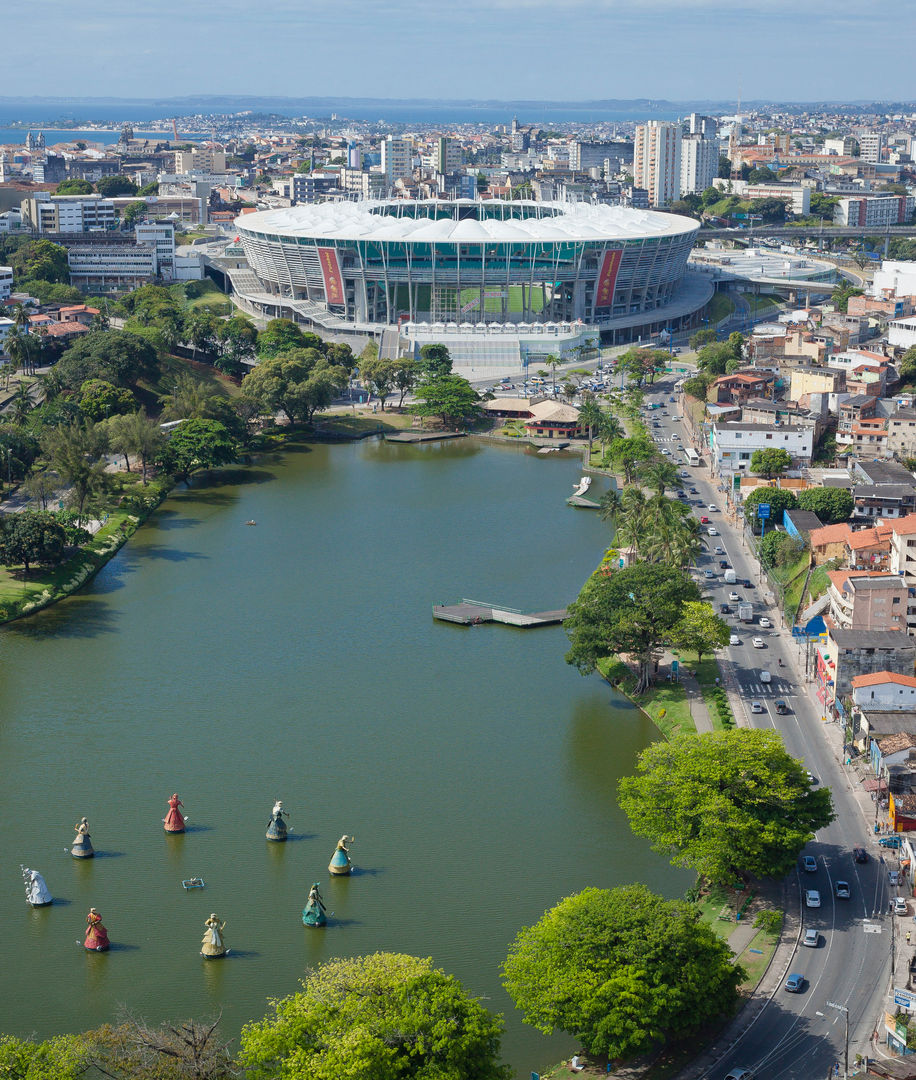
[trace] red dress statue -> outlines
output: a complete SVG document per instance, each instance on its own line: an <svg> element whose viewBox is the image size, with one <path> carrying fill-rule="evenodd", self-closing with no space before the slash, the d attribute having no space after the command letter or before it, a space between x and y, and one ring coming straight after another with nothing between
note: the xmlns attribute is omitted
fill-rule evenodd
<svg viewBox="0 0 916 1080"><path fill-rule="evenodd" d="M177 794L173 794L168 801L169 810L163 821L165 831L172 833L179 833L185 831L185 818L178 808L183 806Z"/></svg>
<svg viewBox="0 0 916 1080"><path fill-rule="evenodd" d="M101 917L93 906L87 916L87 929L84 941L84 946L86 950L99 952L108 950L110 946L106 928L102 925Z"/></svg>

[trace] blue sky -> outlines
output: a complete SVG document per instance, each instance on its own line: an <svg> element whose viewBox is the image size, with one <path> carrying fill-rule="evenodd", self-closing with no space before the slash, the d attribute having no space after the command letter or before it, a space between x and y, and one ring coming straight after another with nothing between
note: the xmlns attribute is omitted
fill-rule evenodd
<svg viewBox="0 0 916 1080"><path fill-rule="evenodd" d="M744 99L795 100L907 99L916 97L909 59L916 41L916 0L901 0L883 7L860 0L713 0L439 0L219 0L215 3L201 0L97 0L75 7L70 0L45 0L40 6L40 35L9 32L2 43L0 95L104 95L142 97L206 93L396 97L580 100L590 98L733 99L740 88Z"/></svg>

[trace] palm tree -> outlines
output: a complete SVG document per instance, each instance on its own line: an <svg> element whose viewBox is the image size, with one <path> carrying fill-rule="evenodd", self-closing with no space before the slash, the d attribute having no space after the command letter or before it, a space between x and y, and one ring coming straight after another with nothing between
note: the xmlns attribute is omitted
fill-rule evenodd
<svg viewBox="0 0 916 1080"><path fill-rule="evenodd" d="M676 467L668 461L656 458L646 464L641 471L641 478L651 490L661 497L667 489L675 489L678 485L678 475Z"/></svg>
<svg viewBox="0 0 916 1080"><path fill-rule="evenodd" d="M140 459L142 471L142 483L147 485L147 468L165 442L165 437L158 423L147 416L145 409L141 408L138 412L115 416L106 421L110 442L113 449L124 455L128 471L130 471L129 455L133 454Z"/></svg>
<svg viewBox="0 0 916 1080"><path fill-rule="evenodd" d="M610 412L599 409L599 417L598 422L595 426L595 433L601 442L603 455L606 455L609 444L616 439L623 436L623 429L617 418Z"/></svg>
<svg viewBox="0 0 916 1080"><path fill-rule="evenodd" d="M615 518L621 508L622 500L620 491L616 487L612 487L604 494L599 501L599 515L602 521L611 518Z"/></svg>
<svg viewBox="0 0 916 1080"><path fill-rule="evenodd" d="M77 523L81 526L86 505L101 499L108 491L109 481L103 456L105 445L104 431L100 425L86 425L75 421L68 425L61 425L49 430L42 442L42 448L49 457L53 467L70 488L70 500L77 511Z"/></svg>
<svg viewBox="0 0 916 1080"><path fill-rule="evenodd" d="M163 420L191 419L218 419L223 410L223 397L217 390L189 374L180 374L176 379L171 393L165 395L160 399L163 405Z"/></svg>
<svg viewBox="0 0 916 1080"><path fill-rule="evenodd" d="M615 518L615 528L614 541L617 546L633 548L637 558L642 558L642 549L647 538L646 533L648 507L646 497L640 488L634 486L626 488L620 498L619 509Z"/></svg>
<svg viewBox="0 0 916 1080"><path fill-rule="evenodd" d="M15 328L24 333L28 332L30 325L30 317L28 311L22 303L18 303L14 308L12 314L12 320Z"/></svg>
<svg viewBox="0 0 916 1080"><path fill-rule="evenodd" d="M588 435L588 455L586 460L590 462L594 431L601 421L602 411L595 400L594 395L587 394L579 411L579 426L587 429Z"/></svg>

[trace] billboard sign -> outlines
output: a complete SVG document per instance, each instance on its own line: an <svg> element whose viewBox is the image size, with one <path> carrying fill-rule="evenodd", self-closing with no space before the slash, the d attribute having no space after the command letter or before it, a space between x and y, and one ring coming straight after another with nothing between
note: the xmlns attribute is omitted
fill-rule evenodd
<svg viewBox="0 0 916 1080"><path fill-rule="evenodd" d="M326 300L329 305L341 305L345 304L342 276L336 248L317 247L325 290Z"/></svg>
<svg viewBox="0 0 916 1080"><path fill-rule="evenodd" d="M595 299L595 308L612 308L617 277L622 255L622 249L605 252L596 284Z"/></svg>
<svg viewBox="0 0 916 1080"><path fill-rule="evenodd" d="M770 504L760 503L757 508L757 515L758 519L769 519L771 507Z"/></svg>

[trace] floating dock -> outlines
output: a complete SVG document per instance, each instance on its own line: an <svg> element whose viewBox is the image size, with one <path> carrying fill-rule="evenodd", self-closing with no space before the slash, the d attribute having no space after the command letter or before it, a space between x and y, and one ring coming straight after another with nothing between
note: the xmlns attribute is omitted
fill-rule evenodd
<svg viewBox="0 0 916 1080"><path fill-rule="evenodd" d="M432 611L434 619L468 626L494 622L524 628L559 624L567 617L567 609L538 612L525 612L512 608L495 606L472 600L464 599L457 605L433 605Z"/></svg>
<svg viewBox="0 0 916 1080"><path fill-rule="evenodd" d="M405 431L394 434L385 435L385 442L402 443L418 443L453 439L466 437L466 432L441 432L437 433L413 431Z"/></svg>

